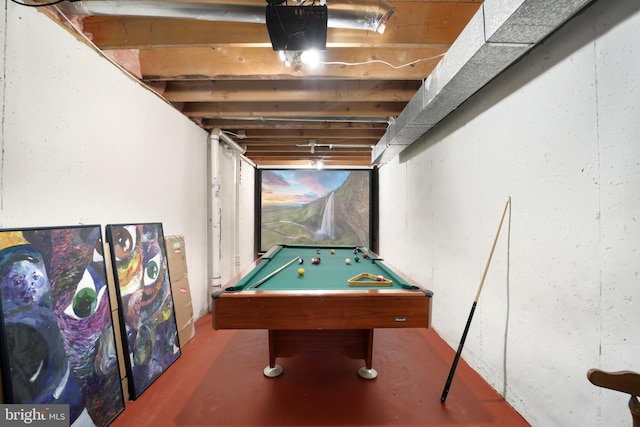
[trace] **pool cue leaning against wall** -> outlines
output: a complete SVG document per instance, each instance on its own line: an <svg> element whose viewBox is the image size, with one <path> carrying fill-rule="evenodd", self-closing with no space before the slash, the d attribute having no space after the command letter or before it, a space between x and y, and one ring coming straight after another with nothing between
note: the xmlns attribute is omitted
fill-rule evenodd
<svg viewBox="0 0 640 427"><path fill-rule="evenodd" d="M481 279L469 316L455 357L441 396L441 401L443 404L446 400L453 377L462 352L462 351L471 323L480 295L497 242L507 210L510 206L511 198L509 197L506 203L502 214L497 232Z"/></svg>

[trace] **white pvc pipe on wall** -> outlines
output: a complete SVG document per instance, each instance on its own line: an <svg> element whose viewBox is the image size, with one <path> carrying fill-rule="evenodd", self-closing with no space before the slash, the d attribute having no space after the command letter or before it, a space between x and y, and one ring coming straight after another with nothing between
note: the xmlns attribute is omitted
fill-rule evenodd
<svg viewBox="0 0 640 427"><path fill-rule="evenodd" d="M210 162L209 171L209 237L208 251L209 253L208 271L209 283L208 295L210 295L221 286L221 274L220 270L221 260L221 228L221 218L219 202L220 181L219 172L220 168L219 157L219 142L220 138L218 133L212 132L209 137ZM209 311L211 311L211 301L209 297L208 303Z"/></svg>
<svg viewBox="0 0 640 427"><path fill-rule="evenodd" d="M233 165L234 193L234 211L232 215L234 228L233 245L234 256L233 261L234 276L240 273L240 250L241 246L240 237L240 217L241 183L241 161L244 161L253 166L255 166L252 162L243 155L246 150L226 134L216 127L211 133L211 138L216 140L218 147L221 140L228 149L232 157ZM221 208L219 205L219 187L216 191L216 197L212 196L212 200L216 198L216 215L214 218L217 220L216 227L217 236L212 237L212 241L218 252L215 262L212 262L213 267L213 289L218 289L221 285L221 243L220 239L221 233ZM216 157L215 175L214 179L219 182L220 159ZM220 156L217 152L215 156Z"/></svg>
<svg viewBox="0 0 640 427"><path fill-rule="evenodd" d="M235 202L235 213L234 218L235 224L234 247L234 275L238 275L240 272L240 208L241 174L241 165L242 167L240 156L234 153L234 166Z"/></svg>

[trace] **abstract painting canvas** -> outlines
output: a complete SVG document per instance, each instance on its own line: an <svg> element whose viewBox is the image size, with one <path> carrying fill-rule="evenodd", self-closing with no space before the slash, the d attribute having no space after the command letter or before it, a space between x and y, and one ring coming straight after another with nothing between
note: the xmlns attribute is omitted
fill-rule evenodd
<svg viewBox="0 0 640 427"><path fill-rule="evenodd" d="M107 234L111 249L111 256L120 308L119 312L126 366L132 399L136 398L180 356L180 350L166 254L162 223L148 223L146 224L129 224L107 225Z"/></svg>
<svg viewBox="0 0 640 427"><path fill-rule="evenodd" d="M0 320L3 389L6 403L27 404L69 404L70 425L75 427L84 426L107 426L124 410L124 399L121 385L104 259L101 227L97 225L0 230Z"/></svg>

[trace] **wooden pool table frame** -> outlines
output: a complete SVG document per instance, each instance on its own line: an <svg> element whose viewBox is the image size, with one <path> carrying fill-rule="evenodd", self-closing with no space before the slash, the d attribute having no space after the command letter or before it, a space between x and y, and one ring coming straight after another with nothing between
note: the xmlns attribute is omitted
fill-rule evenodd
<svg viewBox="0 0 640 427"><path fill-rule="evenodd" d="M432 292L420 287L408 278L393 271L417 289L413 290L391 289L369 289L363 288L339 290L244 290L231 292L223 290L212 295L213 329L267 329L269 333L269 365L263 372L268 376L278 376L283 369L275 363L277 357L289 357L304 349L331 349L353 359L365 359L366 366L358 372L363 378L374 378L378 375L372 366L373 328L430 328ZM230 281L223 289L229 289L243 277L246 273Z"/></svg>

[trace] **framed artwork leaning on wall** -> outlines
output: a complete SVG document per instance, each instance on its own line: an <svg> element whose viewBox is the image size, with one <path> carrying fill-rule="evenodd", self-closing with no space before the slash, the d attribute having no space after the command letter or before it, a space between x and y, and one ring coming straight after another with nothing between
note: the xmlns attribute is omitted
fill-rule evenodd
<svg viewBox="0 0 640 427"><path fill-rule="evenodd" d="M70 426L107 426L124 410L124 400L116 348L111 305L106 273L101 227L97 225L14 229L0 230L0 334L2 378L5 403L24 404L69 404Z"/></svg>
<svg viewBox="0 0 640 427"><path fill-rule="evenodd" d="M119 306L119 316L130 394L132 399L136 398L164 372L181 355L173 300L171 290L163 229L161 223L107 225L106 229L109 243Z"/></svg>

